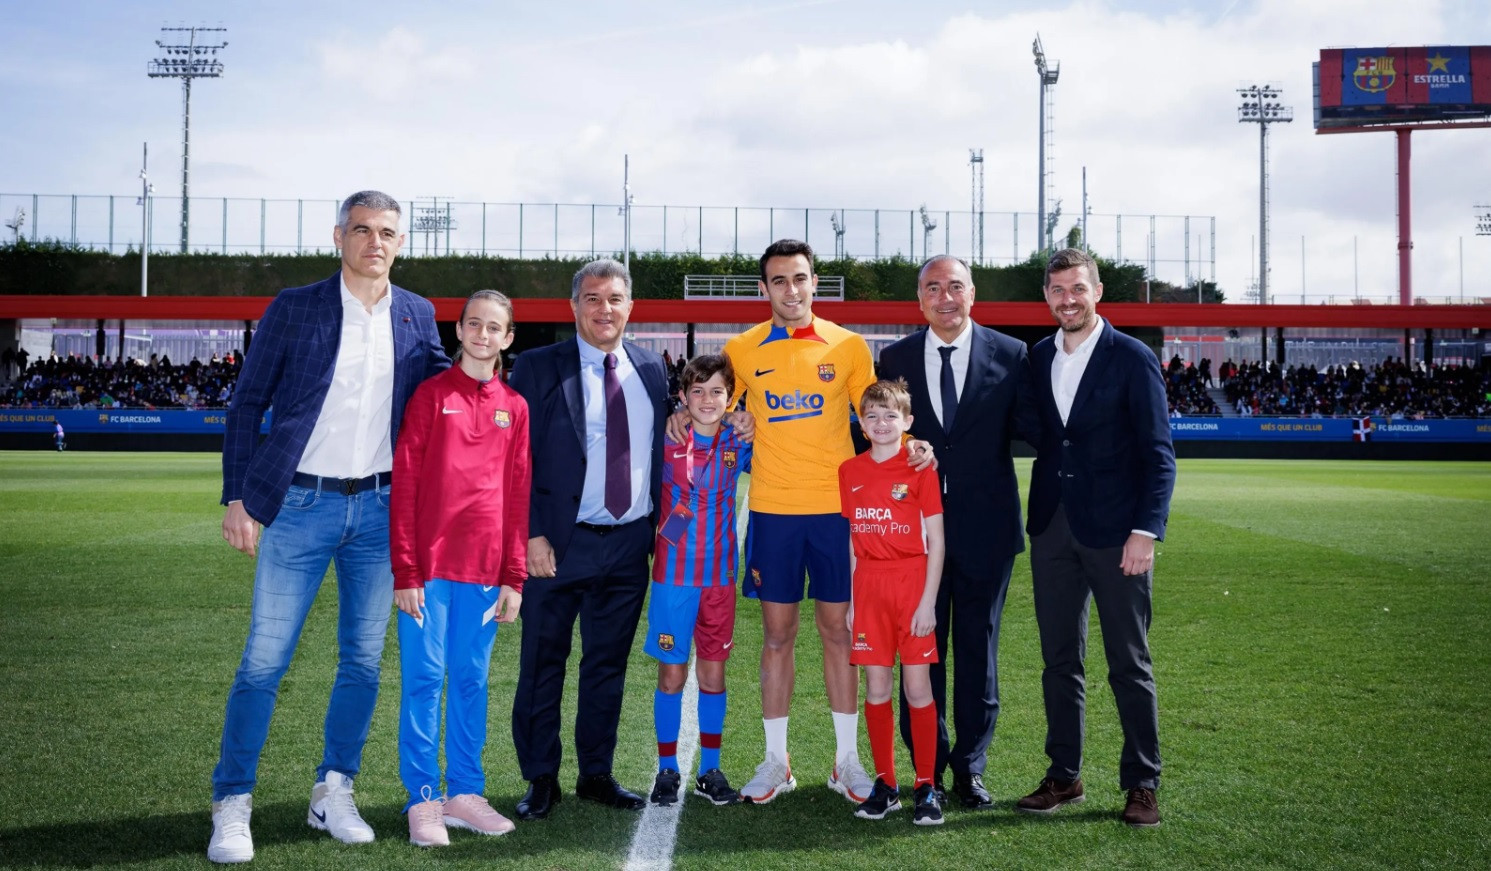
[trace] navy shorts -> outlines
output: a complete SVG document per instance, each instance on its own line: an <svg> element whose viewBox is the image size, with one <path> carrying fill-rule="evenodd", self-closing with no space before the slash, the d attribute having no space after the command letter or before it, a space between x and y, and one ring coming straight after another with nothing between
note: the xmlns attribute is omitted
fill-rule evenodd
<svg viewBox="0 0 1491 871"><path fill-rule="evenodd" d="M804 598L804 574L808 577L806 597L825 603L848 603L851 589L849 521L840 514L784 515L750 511L746 544L746 572L741 585L744 595L769 602L795 604Z"/></svg>

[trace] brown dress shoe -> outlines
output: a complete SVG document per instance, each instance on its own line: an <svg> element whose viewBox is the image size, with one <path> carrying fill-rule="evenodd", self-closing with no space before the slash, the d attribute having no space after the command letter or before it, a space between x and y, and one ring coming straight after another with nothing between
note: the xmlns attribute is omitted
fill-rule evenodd
<svg viewBox="0 0 1491 871"><path fill-rule="evenodd" d="M1132 827L1156 827L1160 825L1161 820L1157 807L1156 793L1153 789L1138 787L1128 791L1126 806L1122 815L1123 822Z"/></svg>
<svg viewBox="0 0 1491 871"><path fill-rule="evenodd" d="M1086 798L1080 778L1069 782L1059 781L1049 777L1044 779L1034 792L1018 800L1016 809L1025 813L1048 814L1055 812L1062 805L1082 803Z"/></svg>

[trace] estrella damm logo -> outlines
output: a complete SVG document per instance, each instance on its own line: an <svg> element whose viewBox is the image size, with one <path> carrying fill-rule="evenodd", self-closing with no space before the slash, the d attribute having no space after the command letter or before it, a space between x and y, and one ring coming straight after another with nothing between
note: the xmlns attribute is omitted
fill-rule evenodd
<svg viewBox="0 0 1491 871"><path fill-rule="evenodd" d="M1390 56L1359 57L1357 68L1353 74L1354 85L1360 90L1372 93L1380 93L1392 87L1396 80L1396 73L1394 69L1394 58Z"/></svg>
<svg viewBox="0 0 1491 871"><path fill-rule="evenodd" d="M725 450L721 452L722 462L727 469L735 469L739 458L736 450Z"/></svg>
<svg viewBox="0 0 1491 871"><path fill-rule="evenodd" d="M905 499L908 494L909 490L908 484L902 483L895 483L891 489L891 497L897 501L901 501Z"/></svg>
<svg viewBox="0 0 1491 871"><path fill-rule="evenodd" d="M767 417L768 422L777 422L817 416L821 416L825 400L822 394L805 394L799 389L790 394L778 394L766 389L764 397L767 406L770 411L786 411L791 413Z"/></svg>
<svg viewBox="0 0 1491 871"><path fill-rule="evenodd" d="M511 418L509 410L499 410L494 411L494 423L500 428L508 428L511 424Z"/></svg>
<svg viewBox="0 0 1491 871"><path fill-rule="evenodd" d="M826 364L819 364L818 369L818 376L821 381L826 382L832 382L835 377L835 367L831 362Z"/></svg>
<svg viewBox="0 0 1491 871"><path fill-rule="evenodd" d="M674 635L664 633L660 633L657 640L659 648L664 651L670 651L674 649L675 643Z"/></svg>

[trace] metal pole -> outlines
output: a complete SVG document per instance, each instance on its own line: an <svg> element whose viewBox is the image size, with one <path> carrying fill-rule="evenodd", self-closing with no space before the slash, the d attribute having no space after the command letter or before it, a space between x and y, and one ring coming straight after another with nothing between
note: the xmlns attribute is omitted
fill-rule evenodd
<svg viewBox="0 0 1491 871"><path fill-rule="evenodd" d="M1353 235L1353 275L1354 297L1359 300L1360 298L1359 277L1358 258L1358 238Z"/></svg>
<svg viewBox="0 0 1491 871"><path fill-rule="evenodd" d="M522 260L523 254L523 244L524 208L522 203L518 203L518 258Z"/></svg>
<svg viewBox="0 0 1491 871"><path fill-rule="evenodd" d="M1260 122L1260 220L1259 243L1259 304L1268 304L1268 228L1267 137L1268 124Z"/></svg>
<svg viewBox="0 0 1491 871"><path fill-rule="evenodd" d="M183 128L182 202L182 217L180 251L184 254L188 252L189 203L189 162L190 140L190 109L191 77L183 77L184 103Z"/></svg>
<svg viewBox="0 0 1491 871"><path fill-rule="evenodd" d="M1085 253L1090 253L1090 246L1088 240L1088 225L1087 220L1089 207L1088 202L1086 168L1085 164L1082 168L1082 206L1083 210L1081 223L1082 233L1083 249Z"/></svg>
<svg viewBox="0 0 1491 871"><path fill-rule="evenodd" d="M1045 164L1045 102L1045 83L1043 78L1039 91L1038 150L1038 207L1037 222L1038 253L1044 253L1047 248L1045 190L1046 169Z"/></svg>
<svg viewBox="0 0 1491 871"><path fill-rule="evenodd" d="M1411 194L1410 173L1411 149L1410 130L1396 130L1397 140L1398 176L1397 180L1399 279L1399 305L1408 305L1412 303L1412 252L1411 229Z"/></svg>
<svg viewBox="0 0 1491 871"><path fill-rule="evenodd" d="M1307 284L1306 273L1306 257L1305 236L1301 235L1301 305L1306 304L1306 288Z"/></svg>
<svg viewBox="0 0 1491 871"><path fill-rule="evenodd" d="M624 175L623 198L624 233L624 264L628 270L631 245L631 197L629 183L629 154L624 154Z"/></svg>
<svg viewBox="0 0 1491 871"><path fill-rule="evenodd" d="M108 249L111 254L114 242L114 216L115 196L109 195L109 218L108 241Z"/></svg>
<svg viewBox="0 0 1491 871"><path fill-rule="evenodd" d="M261 255L265 253L266 247L266 202L264 198L261 198L260 229L260 241Z"/></svg>
<svg viewBox="0 0 1491 871"><path fill-rule="evenodd" d="M227 255L228 237L228 198L224 197L222 200L222 253Z"/></svg>
<svg viewBox="0 0 1491 871"><path fill-rule="evenodd" d="M148 254L150 190L148 179L148 143L144 143L142 154L142 168L140 174L142 185L141 207L142 211L141 281L140 289L142 297L148 296Z"/></svg>

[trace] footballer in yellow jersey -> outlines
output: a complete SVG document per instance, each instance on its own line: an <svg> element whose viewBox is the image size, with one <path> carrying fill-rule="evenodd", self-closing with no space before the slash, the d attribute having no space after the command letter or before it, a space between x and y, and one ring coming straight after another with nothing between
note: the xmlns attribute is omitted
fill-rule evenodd
<svg viewBox="0 0 1491 871"><path fill-rule="evenodd" d="M840 509L837 482L838 466L854 455L850 424L850 407L875 380L873 362L866 341L859 335L822 318L814 318L804 327L786 327L767 321L728 341L724 349L737 375L737 393L746 397L746 409L756 421L755 449L750 495L750 510L792 515L837 513Z"/></svg>

